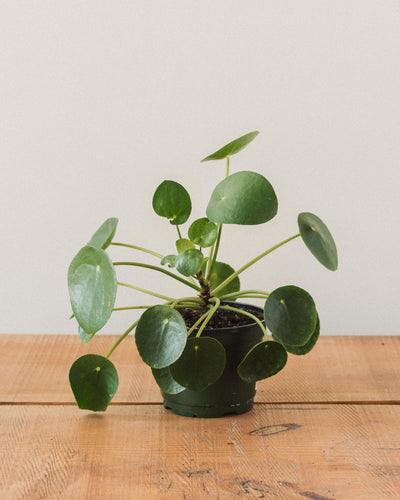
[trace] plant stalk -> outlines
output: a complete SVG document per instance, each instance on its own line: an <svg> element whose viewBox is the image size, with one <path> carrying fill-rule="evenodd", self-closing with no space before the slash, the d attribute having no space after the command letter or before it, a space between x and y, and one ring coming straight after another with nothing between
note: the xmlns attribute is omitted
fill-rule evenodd
<svg viewBox="0 0 400 500"><path fill-rule="evenodd" d="M265 256L287 243L291 241L300 236L300 233L299 233L281 242L262 253L253 259L243 266L237 271L231 275L224 281L213 290L213 294L214 294L221 290L228 284L237 276L261 259Z"/></svg>
<svg viewBox="0 0 400 500"><path fill-rule="evenodd" d="M193 283L178 276L160 267L142 263L136 262L122 261L124 262L113 262L114 267L115 266L119 266L123 265L141 267L150 269L155 270L167 275L196 290L196 291L200 291L199 287Z"/></svg>
<svg viewBox="0 0 400 500"><path fill-rule="evenodd" d="M194 303L198 305L203 304L204 304L203 300L199 297L183 297L185 298L180 298L173 301L170 307L173 308L174 308L181 303Z"/></svg>
<svg viewBox="0 0 400 500"><path fill-rule="evenodd" d="M220 243L222 230L222 224L217 224L217 237L215 242L211 250L207 275L207 280L209 280L211 276L213 268L215 264Z"/></svg>
<svg viewBox="0 0 400 500"><path fill-rule="evenodd" d="M212 299L215 303L210 309L207 314L207 316L198 331L196 335L196 337L200 337L200 336L208 323L211 319L212 317L219 307L221 302L219 298L215 297Z"/></svg>
<svg viewBox="0 0 400 500"><path fill-rule="evenodd" d="M195 330L202 321L208 316L209 312L208 310L207 312L202 315L192 326L188 331L187 334L188 338L189 337L191 333Z"/></svg>
<svg viewBox="0 0 400 500"><path fill-rule="evenodd" d="M141 306L134 306L120 307L112 309L113 312L116 311L132 310L143 309L147 309L153 306L151 305L145 305Z"/></svg>
<svg viewBox="0 0 400 500"><path fill-rule="evenodd" d="M141 247L124 243L114 242L112 242L111 245L125 247L141 251L152 255L159 258L159 259L163 259L164 257L163 255L151 250Z"/></svg>
<svg viewBox="0 0 400 500"><path fill-rule="evenodd" d="M237 308L230 306L220 306L220 309L233 311L251 318L258 324L263 332L265 338L267 338L267 333L265 328L261 321L254 315L250 313L239 308Z"/></svg>
<svg viewBox="0 0 400 500"><path fill-rule="evenodd" d="M175 298L173 298L145 289L129 284L121 282L117 282L117 285L127 287L132 289L152 296L158 298L165 300L169 302L173 302Z"/></svg>
<svg viewBox="0 0 400 500"><path fill-rule="evenodd" d="M269 293L264 291L258 290L239 290L241 291L234 292L220 296L219 298L222 300L228 300L241 297L242 296L246 296L250 294L253 295L261 296L266 299L269 295Z"/></svg>
<svg viewBox="0 0 400 500"><path fill-rule="evenodd" d="M106 356L106 358L108 358L129 333L136 327L139 321L140 320L137 320L131 325L117 341L112 347Z"/></svg>

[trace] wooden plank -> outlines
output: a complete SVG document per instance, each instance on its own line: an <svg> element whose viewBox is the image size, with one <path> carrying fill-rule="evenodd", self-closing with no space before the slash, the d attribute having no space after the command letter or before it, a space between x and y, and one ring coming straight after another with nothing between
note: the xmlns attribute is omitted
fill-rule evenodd
<svg viewBox="0 0 400 500"><path fill-rule="evenodd" d="M333 337L322 337L314 350L305 357L290 355L286 368L275 376L259 383L256 398L257 402L327 402L400 401L400 337L385 336L367 337ZM73 399L68 382L69 367L76 358L89 352L105 355L118 337L98 335L88 344L83 344L73 335L0 335L0 402L27 402L72 403ZM120 378L120 386L113 403L136 403L161 402L160 394L149 369L139 358L133 337L127 337L111 357L118 370Z"/></svg>
<svg viewBox="0 0 400 500"><path fill-rule="evenodd" d="M400 499L400 405L275 405L259 404L252 412L239 416L230 416L219 419L195 419L175 416L158 405L114 406L105 415L82 412L72 406L20 405L0 405L0 498L29 500L42 498L85 499L153 498L157 499L260 498L283 499L299 498L319 500L336 499Z"/></svg>

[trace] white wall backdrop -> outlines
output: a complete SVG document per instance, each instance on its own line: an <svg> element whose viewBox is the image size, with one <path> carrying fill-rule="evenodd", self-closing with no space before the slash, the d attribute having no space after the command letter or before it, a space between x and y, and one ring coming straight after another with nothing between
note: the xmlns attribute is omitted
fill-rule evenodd
<svg viewBox="0 0 400 500"><path fill-rule="evenodd" d="M275 188L280 204L278 216L268 224L254 227L225 226L220 258L238 267L268 247L297 232L297 214L301 211L313 211L325 221L335 237L339 252L339 269L335 274L320 266L298 239L261 261L242 277L243 287L272 289L283 284L301 285L313 295L320 313L323 334L395 334L400 332L399 298L400 78L400 3L396 0L312 0L194 1L182 0L84 1L63 0L2 0L0 4L0 193L2 236L1 241L1 333L76 333L76 323L67 319L70 314L66 275L71 258L105 219L112 216L120 218L117 239L170 253L174 250L175 228L152 212L151 199L156 186L164 179L178 180L190 191L194 207L192 220L203 215L213 186L224 176L224 165L216 162L200 164L199 160L234 138L257 128L262 134L230 163L232 172L242 169L254 170L266 176ZM181 285L151 271L119 270L120 279L167 294L188 294ZM120 333L132 322L129 314L123 311L111 319L104 332ZM125 289L118 300L118 305L147 304L150 299ZM134 260L142 256L127 249L112 249L112 257ZM156 263L150 255L143 260Z"/></svg>

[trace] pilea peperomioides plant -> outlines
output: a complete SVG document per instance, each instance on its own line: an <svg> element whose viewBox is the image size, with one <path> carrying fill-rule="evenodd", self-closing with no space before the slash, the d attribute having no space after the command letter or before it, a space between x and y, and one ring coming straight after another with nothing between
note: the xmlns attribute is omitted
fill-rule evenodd
<svg viewBox="0 0 400 500"><path fill-rule="evenodd" d="M293 285L283 286L271 292L260 290L241 290L239 276L248 268L273 251L299 237L321 264L332 271L337 269L337 249L327 226L315 215L305 212L298 215L299 232L255 256L236 271L228 264L217 260L223 224L257 225L271 220L277 214L278 202L273 188L265 177L253 171L229 172L230 157L245 147L259 134L255 131L236 139L201 161L226 160L226 177L215 187L206 209L206 216L192 222L188 229L187 238L183 237L180 226L186 223L191 213L191 199L185 188L177 182L166 180L158 186L153 196L152 205L155 212L176 227L178 235L175 251L167 256L139 246L113 241L118 220L114 218L107 219L71 262L68 273L68 285L73 314L79 325L79 335L82 342L88 342L108 321L113 311L126 310L144 310L139 319L134 321L111 348L105 357L92 354L84 355L73 363L69 375L71 387L79 408L104 412L117 390L118 382L117 370L109 359L114 350L129 333L136 329L136 344L142 360L151 367L155 380L165 393L176 394L186 389L202 391L218 380L225 368L226 357L224 348L217 339L202 335L207 325L217 310L233 311L251 318L262 330L265 338L249 350L237 367L237 374L247 383L273 376L285 366L289 353L303 355L309 352L318 340L320 329L319 317L313 298L303 289ZM176 298L120 281L116 277L116 269L124 266L137 266L161 273L179 281L193 291L190 297ZM117 287L128 287L161 300L161 305L138 305L127 307L115 307ZM125 247L155 256L155 265L135 261L113 262L105 250L112 245ZM264 314L265 323L250 311L235 305L234 300L248 298L265 299ZM179 310L192 309L200 311L198 319L188 329ZM265 324L273 336L269 340Z"/></svg>

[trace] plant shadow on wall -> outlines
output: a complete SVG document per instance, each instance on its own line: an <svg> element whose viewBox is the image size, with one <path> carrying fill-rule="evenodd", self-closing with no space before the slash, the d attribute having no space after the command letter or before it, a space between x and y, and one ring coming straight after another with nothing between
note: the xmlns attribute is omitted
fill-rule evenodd
<svg viewBox="0 0 400 500"><path fill-rule="evenodd" d="M257 381L275 375L286 365L288 354L303 355L309 352L318 340L320 329L319 316L313 299L309 293L295 285L286 285L272 291L261 289L241 290L239 276L247 269L278 248L300 237L317 260L329 270L336 270L338 265L336 245L330 232L320 218L309 212L299 213L297 220L299 232L250 259L237 270L217 259L224 224L256 225L268 222L276 215L278 204L274 189L266 178L256 172L248 171L230 172L230 157L244 148L259 134L256 130L235 140L201 161L226 160L225 178L214 188L206 210L206 216L192 222L188 229L187 238L182 236L181 225L187 222L191 213L191 199L185 188L177 182L166 180L157 187L152 202L154 211L176 227L178 237L173 254L162 255L152 250L131 244L115 242L114 237L118 220L112 217L106 221L72 260L68 273L68 283L73 315L79 325L79 336L82 342L88 342L107 322L113 312L124 310L144 310L139 319L134 321L111 348L105 357L93 354L84 355L74 362L69 373L71 387L79 408L104 412L117 390L118 382L117 370L109 359L114 350L129 333L136 329L135 339L140 356L152 369L153 376L164 394L178 397L180 393L204 394L219 381L227 366L227 347L218 336L218 329L235 331L236 342L240 341L241 327L236 318L242 318L260 333L259 337L234 363L235 376L243 384L253 384ZM117 278L116 271L125 266L137 266L161 273L187 286L191 293L184 297L176 298L121 281ZM160 305L135 305L128 307L115 307L117 287L127 287L162 300ZM129 251L144 252L155 257L155 266L137 261L113 262L105 250L111 245L126 247ZM257 315L256 309L234 301L249 298L265 299L264 309ZM268 338L266 326L271 333L273 339ZM227 319L229 324L218 324Z"/></svg>

